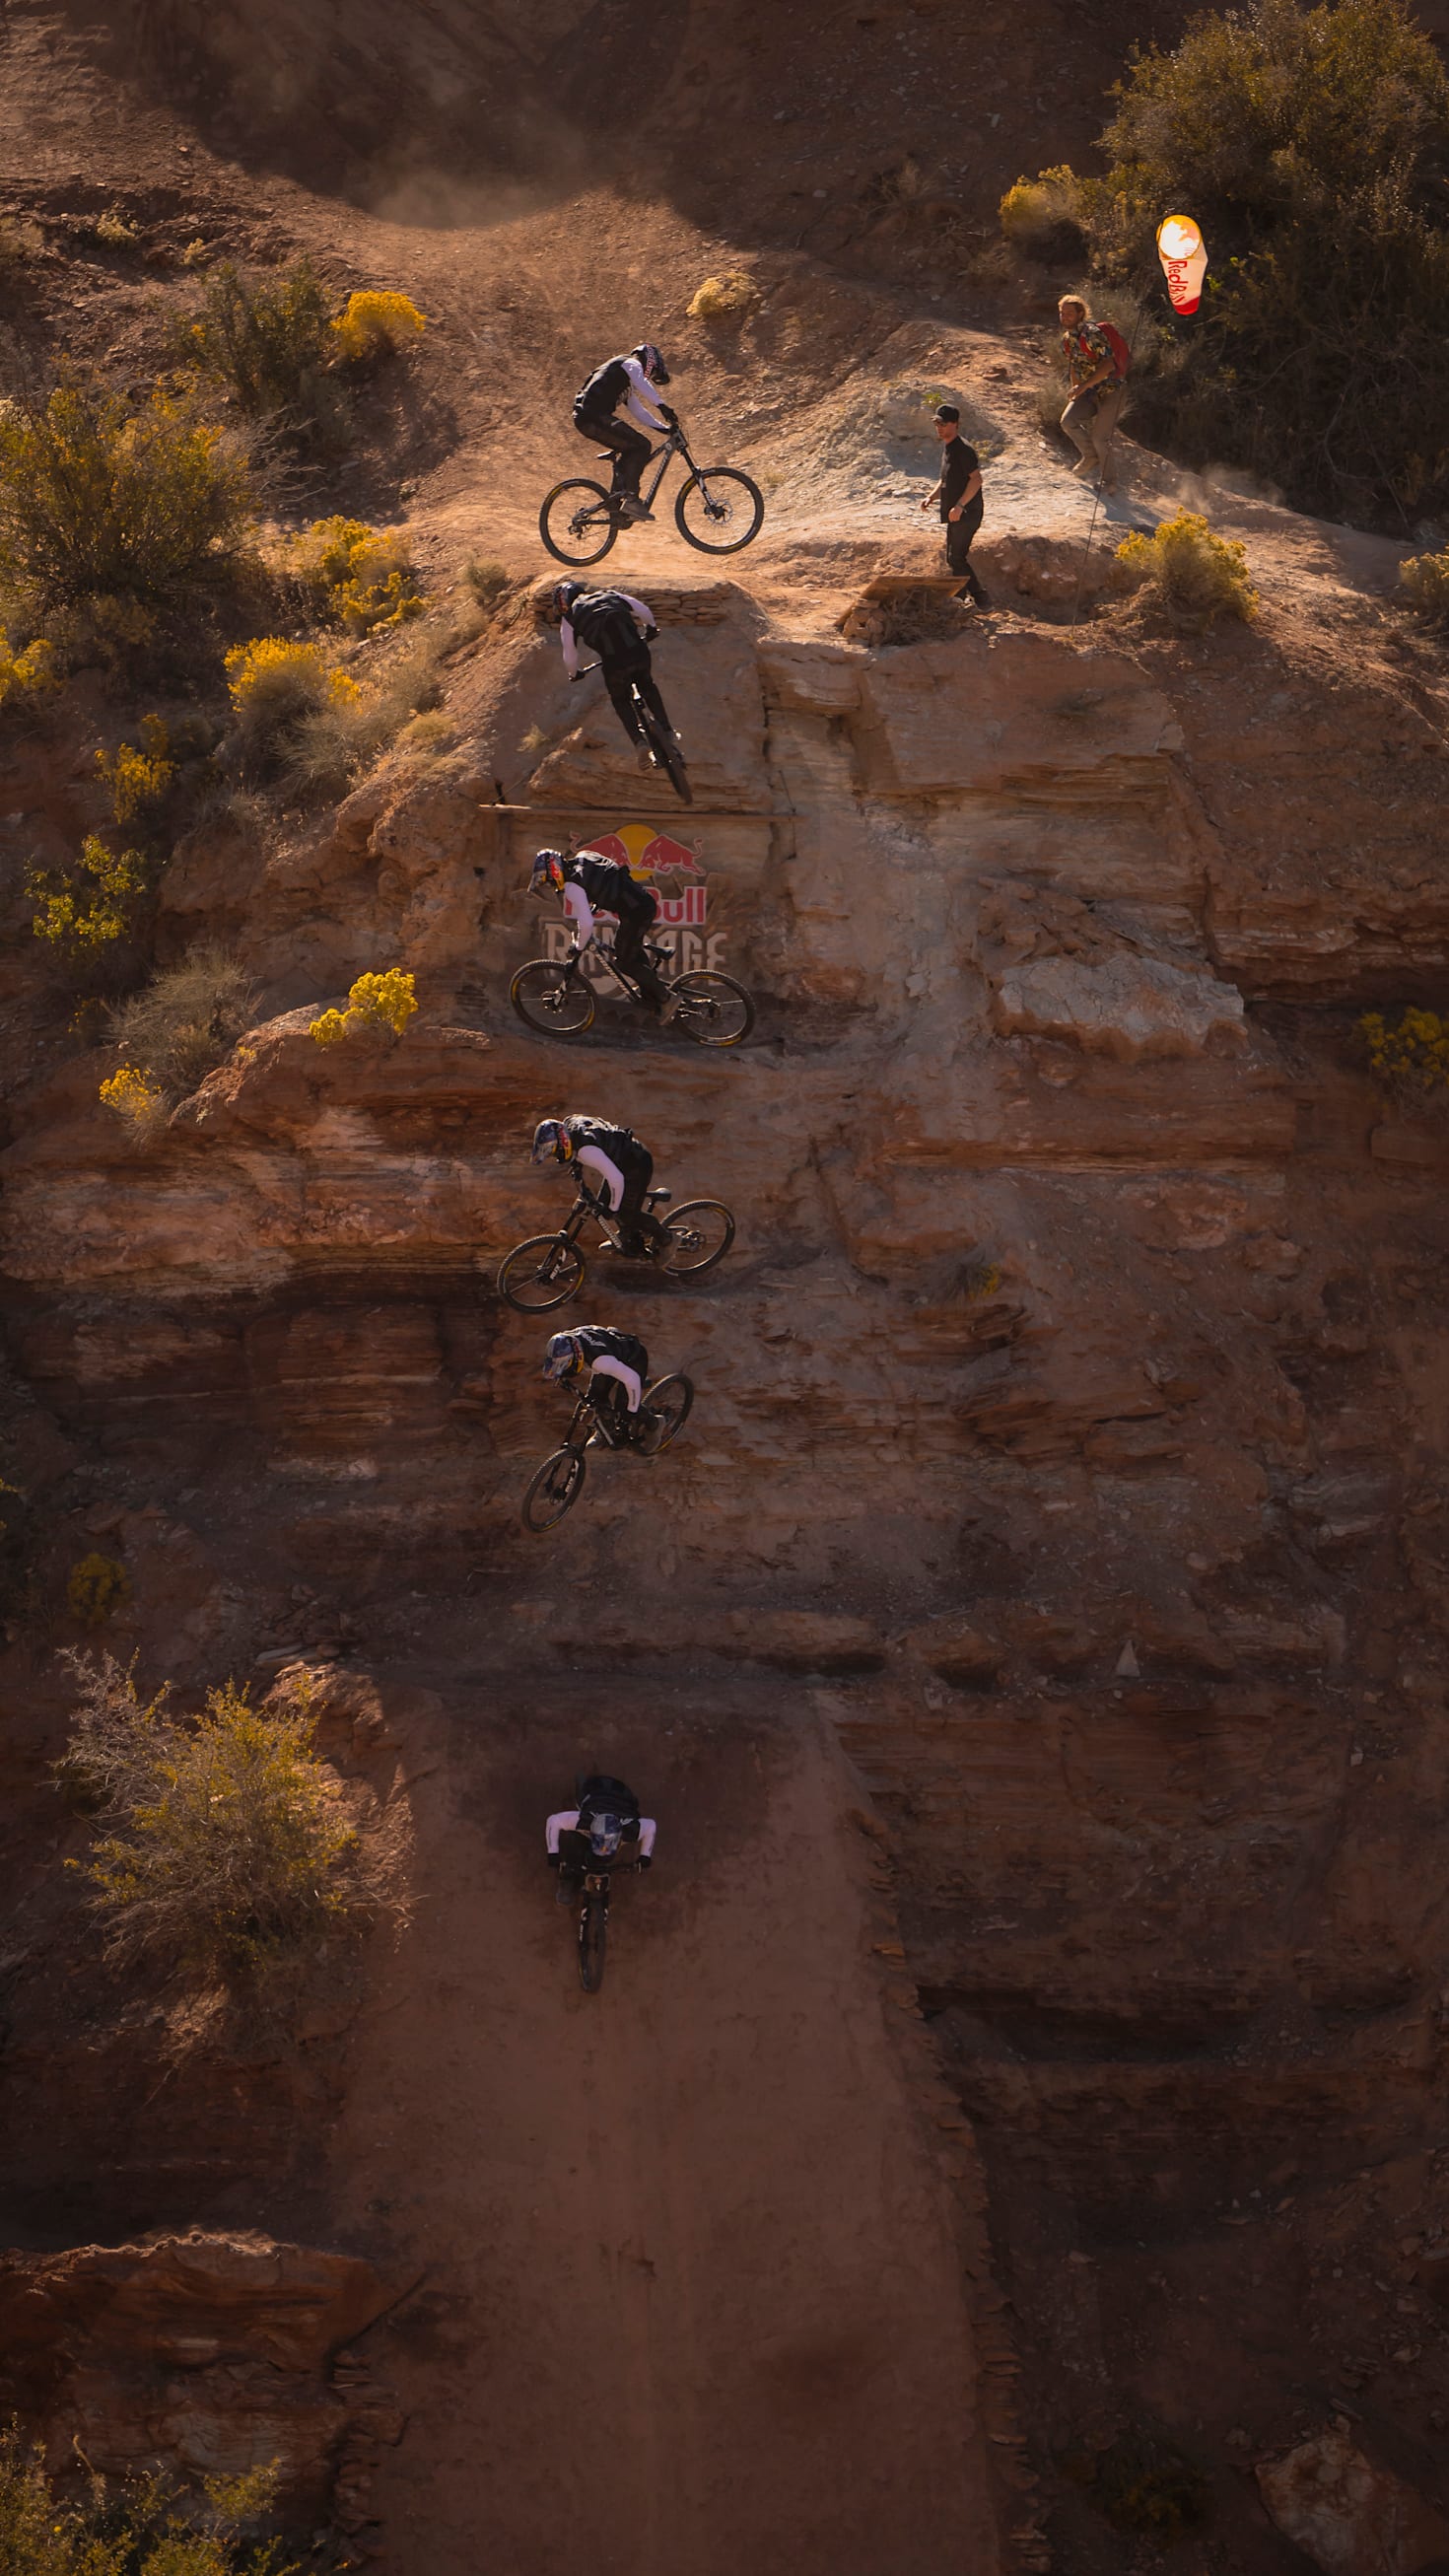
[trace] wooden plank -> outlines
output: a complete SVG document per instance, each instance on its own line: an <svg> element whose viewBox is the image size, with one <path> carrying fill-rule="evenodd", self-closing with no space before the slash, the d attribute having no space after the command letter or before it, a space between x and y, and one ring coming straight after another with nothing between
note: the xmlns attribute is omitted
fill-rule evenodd
<svg viewBox="0 0 1449 2576"><path fill-rule="evenodd" d="M537 806L509 804L479 799L480 812L554 820L613 819L623 813L625 819L664 824L672 821L682 829L695 820L723 820L766 823L799 821L799 810L765 811L754 809L709 809L677 804L666 811L629 809L627 797L619 796L606 805Z"/></svg>

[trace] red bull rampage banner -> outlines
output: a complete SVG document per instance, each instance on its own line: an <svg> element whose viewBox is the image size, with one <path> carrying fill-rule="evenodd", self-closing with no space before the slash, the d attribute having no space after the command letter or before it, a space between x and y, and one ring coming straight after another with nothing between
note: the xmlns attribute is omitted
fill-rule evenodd
<svg viewBox="0 0 1449 2576"><path fill-rule="evenodd" d="M651 887L659 900L654 936L670 951L677 974L707 968L724 972L727 934L708 927L708 879L694 850L651 824L628 823L592 836L580 846L628 866L634 879ZM571 933L566 923L549 923L547 955L561 960L571 943ZM584 960L585 971L601 977L608 970L592 956Z"/></svg>

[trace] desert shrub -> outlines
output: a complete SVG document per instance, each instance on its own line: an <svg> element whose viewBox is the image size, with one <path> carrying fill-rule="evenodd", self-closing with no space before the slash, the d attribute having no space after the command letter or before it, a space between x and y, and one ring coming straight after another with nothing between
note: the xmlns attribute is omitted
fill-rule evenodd
<svg viewBox="0 0 1449 2576"><path fill-rule="evenodd" d="M245 759L264 770L277 769L308 719L323 711L336 712L358 702L361 694L357 684L316 645L268 636L231 649L225 657L225 671L236 720L236 741Z"/></svg>
<svg viewBox="0 0 1449 2576"><path fill-rule="evenodd" d="M1078 213L1100 265L1116 277L1155 278L1153 231L1164 210L1180 206L1201 222L1212 261L1203 311L1179 332L1160 371L1133 375L1140 418L1193 462L1232 461L1281 486L1298 504L1344 516L1434 508L1449 492L1449 339L1441 324L1449 297L1449 234L1443 185L1449 162L1449 76L1398 0L1255 0L1238 11L1198 16L1172 53L1149 50L1134 61L1101 144L1107 174L1082 181Z"/></svg>
<svg viewBox="0 0 1449 2576"><path fill-rule="evenodd" d="M141 744L121 743L112 755L100 750L96 755L98 773L111 792L113 822L120 826L151 819L165 802L177 774L165 722L159 715L151 714L140 721Z"/></svg>
<svg viewBox="0 0 1449 2576"><path fill-rule="evenodd" d="M41 2449L27 2450L15 2425L0 2436L0 2564L9 2576L296 2576L297 2562L280 2565L277 2544L247 2541L246 2529L272 2510L278 2485L275 2466L236 2480L206 2480L199 2498L185 2498L156 2477L112 2484L92 2476L80 2496L52 2490Z"/></svg>
<svg viewBox="0 0 1449 2576"><path fill-rule="evenodd" d="M305 258L274 281L245 277L229 262L218 268L208 282L199 311L181 328L176 356L199 377L225 387L242 412L252 419L269 421L275 433L295 446L326 445L339 434L337 393L325 380L332 347L325 289Z"/></svg>
<svg viewBox="0 0 1449 2576"><path fill-rule="evenodd" d="M60 1778L99 1807L96 1840L85 1866L115 1956L147 1955L217 1969L252 1967L314 1945L360 1909L354 1837L339 1808L336 1778L315 1752L309 1689L302 1682L281 1705L258 1710L233 1682L210 1691L201 1715L189 1720L173 1712L169 1685L143 1705L133 1679L112 1657L70 1653L79 1693Z"/></svg>
<svg viewBox="0 0 1449 2576"><path fill-rule="evenodd" d="M302 799L340 793L392 743L414 714L436 707L441 694L436 676L436 647L426 642L376 672L366 689L351 696L330 697L304 714L290 731L277 753L277 773L288 789Z"/></svg>
<svg viewBox="0 0 1449 2576"><path fill-rule="evenodd" d="M1081 244L1079 214L1082 186L1069 166L1061 165L1040 172L1035 180L1020 177L999 201L999 220L1003 234L1012 247L1044 259L1067 255Z"/></svg>
<svg viewBox="0 0 1449 2576"><path fill-rule="evenodd" d="M73 1616L84 1626L93 1627L101 1624L130 1599L131 1587L125 1567L118 1561L92 1551L72 1567L67 1583L67 1602Z"/></svg>
<svg viewBox="0 0 1449 2576"><path fill-rule="evenodd" d="M36 636L21 652L14 652L7 631L0 627L0 705L31 703L53 692L59 685L54 666L54 647L48 639Z"/></svg>
<svg viewBox="0 0 1449 2576"><path fill-rule="evenodd" d="M116 852L96 834L85 838L74 866L58 874L48 870L32 871L26 878L26 894L40 906L32 918L33 933L73 965L129 940L136 933L151 886L152 870L144 853L132 847Z"/></svg>
<svg viewBox="0 0 1449 2576"><path fill-rule="evenodd" d="M1366 1050L1370 1068L1391 1092L1409 1102L1445 1104L1449 1091L1449 1017L1427 1009L1407 1008L1393 1027L1380 1013L1368 1013L1358 1021L1358 1033Z"/></svg>
<svg viewBox="0 0 1449 2576"><path fill-rule="evenodd" d="M311 1024L309 1034L324 1048L354 1036L388 1030L401 1037L417 1007L413 974L394 968L381 973L365 973L351 987L346 1013L331 1008Z"/></svg>
<svg viewBox="0 0 1449 2576"><path fill-rule="evenodd" d="M1243 545L1214 536L1203 517L1181 509L1149 535L1134 530L1117 549L1117 557L1131 586L1150 586L1173 624L1198 631L1224 617L1250 621L1258 607L1258 595L1248 579Z"/></svg>
<svg viewBox="0 0 1449 2576"><path fill-rule="evenodd" d="M1059 2462L1065 2475L1082 2488L1116 2531L1129 2535L1144 2535L1164 2543L1175 2541L1207 2521L1211 2507L1211 2488L1202 2471L1171 2443L1154 2434L1130 2432L1100 2451L1069 2453Z"/></svg>
<svg viewBox="0 0 1449 2576"><path fill-rule="evenodd" d="M1428 553L1404 561L1400 566L1400 586L1411 607L1429 625L1440 628L1449 627L1449 547L1438 553Z"/></svg>
<svg viewBox="0 0 1449 2576"><path fill-rule="evenodd" d="M395 291L361 290L352 293L342 314L333 319L330 326L338 353L347 364L366 365L394 354L404 343L420 337L426 329L426 319L407 296Z"/></svg>
<svg viewBox="0 0 1449 2576"><path fill-rule="evenodd" d="M250 524L250 483L245 461L219 432L162 391L136 413L104 386L67 382L43 405L14 405L0 416L0 581L31 595L43 609L106 598L155 603L212 584L235 563Z"/></svg>
<svg viewBox="0 0 1449 2576"><path fill-rule="evenodd" d="M89 228L92 237L107 247L134 247L140 240L140 228L127 217L118 205L112 205L93 221Z"/></svg>
<svg viewBox="0 0 1449 2576"><path fill-rule="evenodd" d="M505 566L496 560L469 557L463 568L464 579L477 607L491 614L498 606L511 587L511 578Z"/></svg>
<svg viewBox="0 0 1449 2576"><path fill-rule="evenodd" d="M40 223L18 217L0 218L0 269L11 272L23 272L44 252L47 238ZM12 279L7 276L7 286Z"/></svg>
<svg viewBox="0 0 1449 2576"><path fill-rule="evenodd" d="M697 289L686 309L689 318L709 321L739 318L752 310L760 301L759 289L747 273L735 270L720 277L708 276Z"/></svg>
<svg viewBox="0 0 1449 2576"><path fill-rule="evenodd" d="M101 1087L101 1098L141 1132L151 1132L159 1115L190 1094L227 1056L253 1020L258 989L245 968L219 944L208 942L191 951L180 963L157 974L144 988L114 1007L111 1030L123 1061L120 1071Z"/></svg>
<svg viewBox="0 0 1449 2576"><path fill-rule="evenodd" d="M289 563L320 614L358 635L396 627L422 614L427 604L418 584L405 539L399 533L377 530L358 520L336 516L315 522L291 547Z"/></svg>

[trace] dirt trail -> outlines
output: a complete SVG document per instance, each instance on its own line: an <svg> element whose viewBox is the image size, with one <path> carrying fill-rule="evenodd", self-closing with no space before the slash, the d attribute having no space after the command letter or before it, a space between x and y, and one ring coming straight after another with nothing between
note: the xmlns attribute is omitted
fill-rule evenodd
<svg viewBox="0 0 1449 2576"><path fill-rule="evenodd" d="M997 2562L953 2207L923 2119L886 1981L869 1956L868 1845L850 1819L852 1775L822 1728L664 1709L593 1728L591 1757L625 1769L661 1815L660 1865L616 1902L604 1994L583 1997L542 1857L542 1815L565 1791L579 1747L575 1725L455 1696L409 1753L417 1785L418 1913L364 2028L333 2161L340 2204L370 2240L390 2209L399 2262L427 2267L423 2288L373 2343L412 2420L374 2488L387 2568L439 2576L531 2576L556 2562L566 2534L585 2535L600 2576L736 2576L743 2560L761 2576L987 2576Z"/></svg>

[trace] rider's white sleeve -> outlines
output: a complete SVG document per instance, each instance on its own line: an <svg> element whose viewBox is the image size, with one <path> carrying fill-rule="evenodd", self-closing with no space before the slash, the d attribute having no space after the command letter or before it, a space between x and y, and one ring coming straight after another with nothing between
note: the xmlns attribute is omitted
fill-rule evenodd
<svg viewBox="0 0 1449 2576"><path fill-rule="evenodd" d="M595 926L593 910L587 894L581 885L567 882L563 890L563 903L566 916L573 921L580 941L588 940L593 934Z"/></svg>
<svg viewBox="0 0 1449 2576"><path fill-rule="evenodd" d="M623 407L643 428L656 431L667 431L669 425L657 410L643 368L637 360L629 356L624 362L630 389Z"/></svg>
<svg viewBox="0 0 1449 2576"><path fill-rule="evenodd" d="M623 1175L613 1161L604 1154L597 1145L587 1144L579 1149L577 1158L581 1166L596 1173L604 1185L604 1205L613 1212L621 1208L624 1189Z"/></svg>
<svg viewBox="0 0 1449 2576"><path fill-rule="evenodd" d="M625 1389L628 1411L632 1414L639 1411L642 1391L639 1374L611 1355L603 1353L593 1361L592 1376L603 1375L616 1379Z"/></svg>
<svg viewBox="0 0 1449 2576"><path fill-rule="evenodd" d="M560 623L560 641L565 668L571 681L577 674L578 666L577 642L571 621L565 617Z"/></svg>
<svg viewBox="0 0 1449 2576"><path fill-rule="evenodd" d="M641 1816L639 1830L640 1857L652 1856L657 1828L654 1819Z"/></svg>
<svg viewBox="0 0 1449 2576"><path fill-rule="evenodd" d="M579 1809L559 1811L549 1816L546 1822L546 1846L549 1854L555 1854L559 1851L561 1833L577 1829Z"/></svg>
<svg viewBox="0 0 1449 2576"><path fill-rule="evenodd" d="M641 636L650 628L656 627L657 623L649 607L638 598L621 591L620 596L624 599L640 631Z"/></svg>

